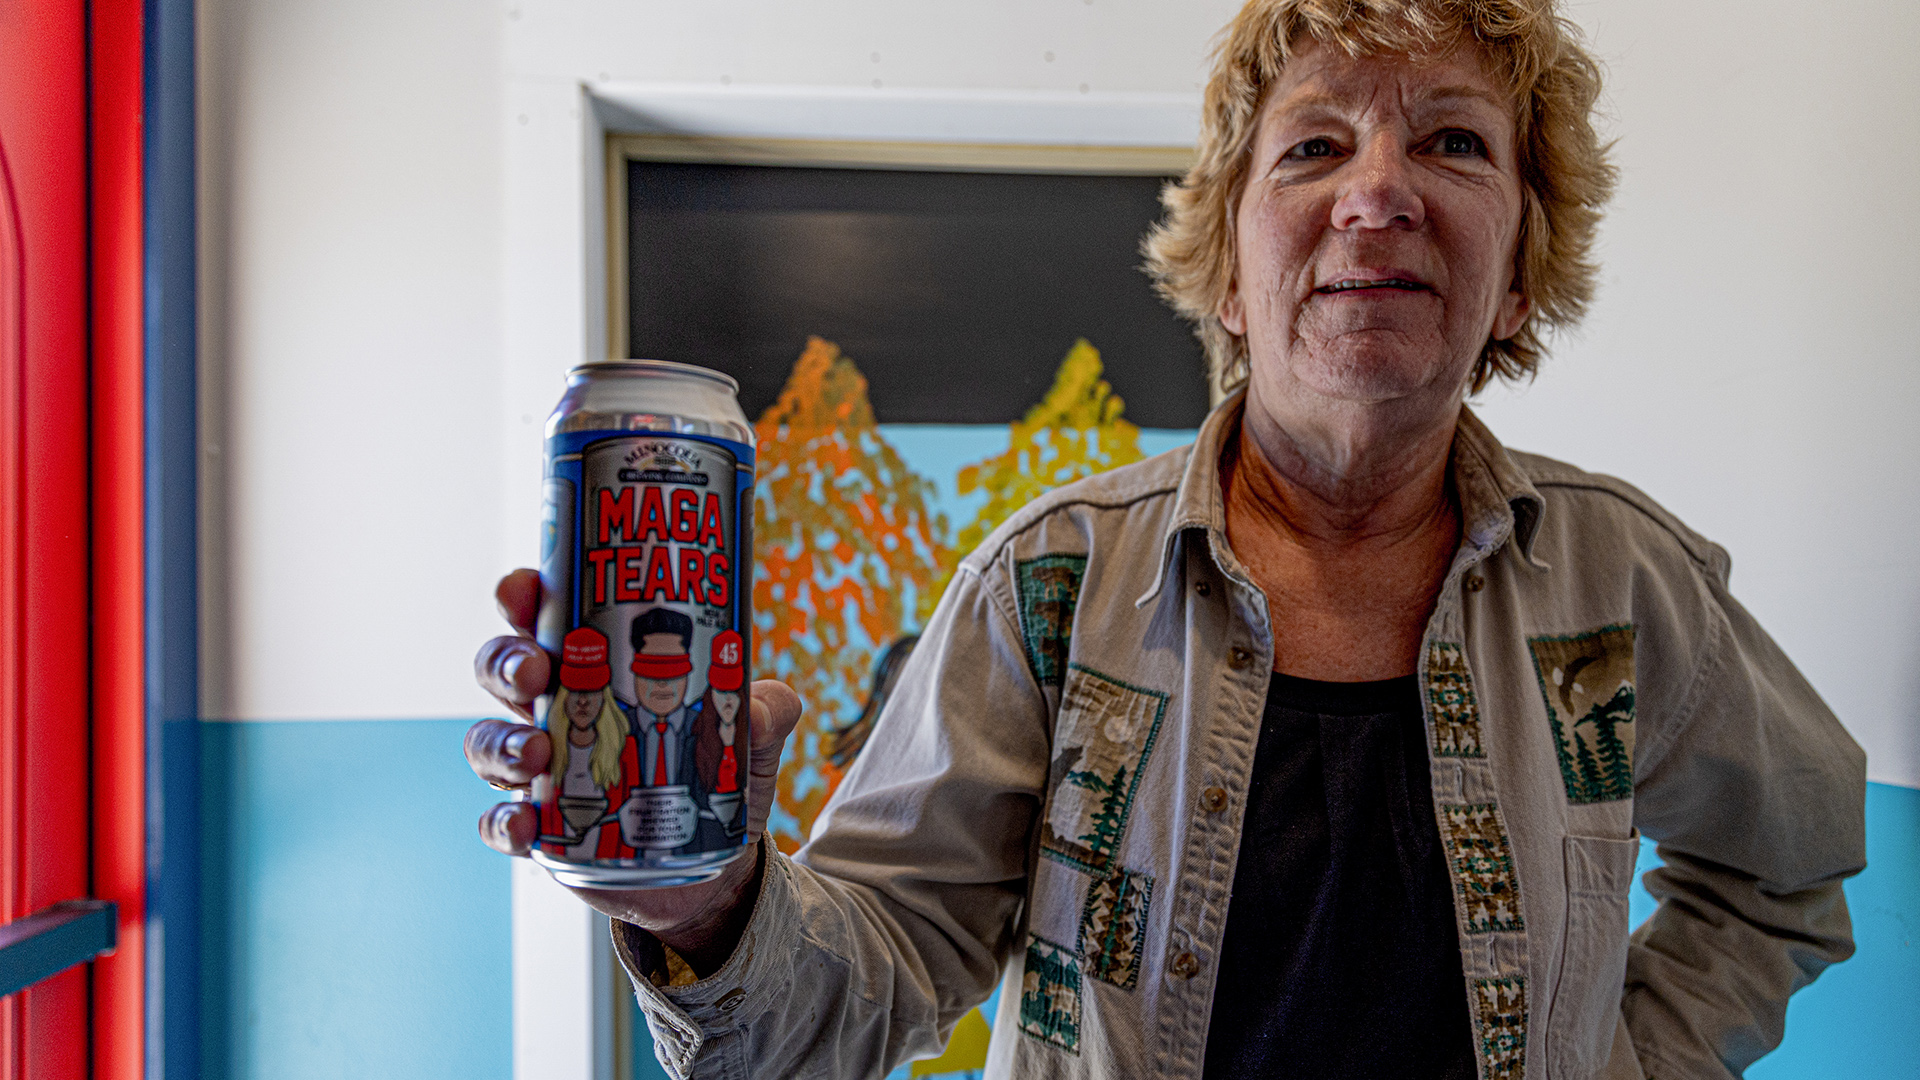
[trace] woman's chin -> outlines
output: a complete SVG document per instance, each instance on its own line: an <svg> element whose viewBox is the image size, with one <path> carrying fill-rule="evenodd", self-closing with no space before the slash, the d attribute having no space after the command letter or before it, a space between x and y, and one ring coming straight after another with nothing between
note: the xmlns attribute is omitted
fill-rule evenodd
<svg viewBox="0 0 1920 1080"><path fill-rule="evenodd" d="M1433 396L1436 389L1450 392L1436 395L1442 399L1463 388L1472 365L1471 358L1462 361L1448 356L1444 346L1424 341L1410 341L1399 335L1348 335L1318 348L1302 349L1280 360L1288 380L1312 395L1328 400L1361 405L1385 403L1417 396ZM1257 377L1261 364L1256 356L1253 365Z"/></svg>

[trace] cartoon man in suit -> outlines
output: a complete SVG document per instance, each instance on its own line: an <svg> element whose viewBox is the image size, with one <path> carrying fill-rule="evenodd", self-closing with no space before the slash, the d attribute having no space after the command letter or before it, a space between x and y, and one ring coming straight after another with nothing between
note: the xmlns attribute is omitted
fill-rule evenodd
<svg viewBox="0 0 1920 1080"><path fill-rule="evenodd" d="M656 787L693 784L695 775L691 723L696 709L688 708L685 698L692 666L690 652L694 626L689 615L666 608L654 608L635 618L631 630L635 697L634 732L641 759L639 781L643 786Z"/></svg>

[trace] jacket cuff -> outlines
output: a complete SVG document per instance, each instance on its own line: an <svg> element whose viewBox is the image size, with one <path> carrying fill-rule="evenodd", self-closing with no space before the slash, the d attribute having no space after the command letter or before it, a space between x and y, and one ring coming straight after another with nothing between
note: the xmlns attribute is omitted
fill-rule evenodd
<svg viewBox="0 0 1920 1080"><path fill-rule="evenodd" d="M656 1057L676 1080L686 1080L707 1040L733 1032L769 1006L776 989L790 984L799 906L790 862L764 834L761 841L763 864L761 887L742 939L724 965L710 976L683 986L667 986L667 948L652 933L616 919L611 923L614 951L628 975L655 1042Z"/></svg>

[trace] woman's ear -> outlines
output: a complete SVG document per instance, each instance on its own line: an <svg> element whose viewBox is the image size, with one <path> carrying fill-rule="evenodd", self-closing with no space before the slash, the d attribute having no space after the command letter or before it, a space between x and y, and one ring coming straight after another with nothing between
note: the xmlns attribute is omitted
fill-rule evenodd
<svg viewBox="0 0 1920 1080"><path fill-rule="evenodd" d="M1217 316L1223 328L1236 337L1244 336L1246 329L1244 305L1238 291L1237 274L1228 284L1227 295L1218 309Z"/></svg>
<svg viewBox="0 0 1920 1080"><path fill-rule="evenodd" d="M1512 338L1520 331L1531 311L1530 299L1522 292L1510 289L1503 298L1491 334L1493 340L1504 341Z"/></svg>

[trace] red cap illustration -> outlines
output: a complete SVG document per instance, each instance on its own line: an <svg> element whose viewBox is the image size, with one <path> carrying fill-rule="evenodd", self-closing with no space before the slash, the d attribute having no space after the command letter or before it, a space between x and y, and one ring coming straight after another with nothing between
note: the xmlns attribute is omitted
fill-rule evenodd
<svg viewBox="0 0 1920 1080"><path fill-rule="evenodd" d="M744 680L744 650L741 636L733 630L726 630L717 635L712 641L711 661L708 673L709 685L715 690L732 692L740 690Z"/></svg>
<svg viewBox="0 0 1920 1080"><path fill-rule="evenodd" d="M560 674L561 685L571 691L597 691L605 688L612 678L608 658L608 643L606 637L599 631L590 627L579 627L569 632L564 638Z"/></svg>

